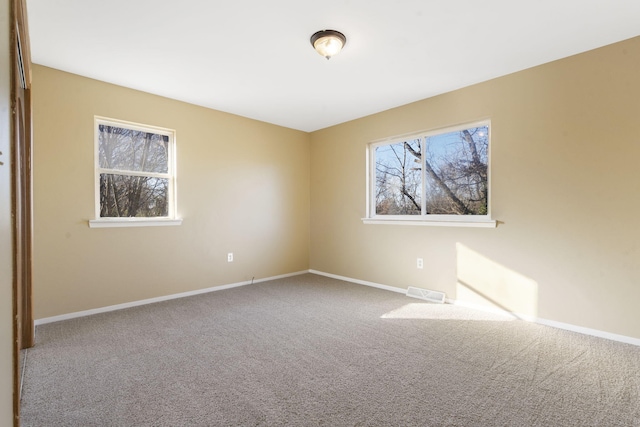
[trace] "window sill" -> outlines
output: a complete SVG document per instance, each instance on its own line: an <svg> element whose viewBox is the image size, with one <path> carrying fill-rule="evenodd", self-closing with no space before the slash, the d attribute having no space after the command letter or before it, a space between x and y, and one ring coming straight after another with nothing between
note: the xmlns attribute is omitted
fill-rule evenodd
<svg viewBox="0 0 640 427"><path fill-rule="evenodd" d="M425 219L421 220L415 219L400 219L362 218L363 224L386 225L399 225L422 226L451 227L463 227L486 228L497 228L497 221L485 219L469 221L470 220L433 220Z"/></svg>
<svg viewBox="0 0 640 427"><path fill-rule="evenodd" d="M103 228L126 227L138 227L161 226L177 226L182 224L182 219L156 218L100 218L102 219L90 220L88 222L90 228Z"/></svg>

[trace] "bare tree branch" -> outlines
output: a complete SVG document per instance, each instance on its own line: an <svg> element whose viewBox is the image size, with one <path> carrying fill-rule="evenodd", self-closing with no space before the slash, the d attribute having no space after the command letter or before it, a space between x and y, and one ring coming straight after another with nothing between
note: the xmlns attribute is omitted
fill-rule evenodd
<svg viewBox="0 0 640 427"><path fill-rule="evenodd" d="M431 166L427 160L425 159L424 163L426 172L451 200L459 210L462 213L466 215L471 213L467 207L452 191L442 180L436 173Z"/></svg>

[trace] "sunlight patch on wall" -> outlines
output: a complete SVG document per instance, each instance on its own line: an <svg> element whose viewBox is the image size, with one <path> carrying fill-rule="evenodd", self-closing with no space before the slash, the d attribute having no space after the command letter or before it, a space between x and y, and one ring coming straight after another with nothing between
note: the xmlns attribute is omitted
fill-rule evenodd
<svg viewBox="0 0 640 427"><path fill-rule="evenodd" d="M468 304L477 305L530 317L536 317L538 313L538 286L537 282L490 259L474 251L461 243L457 243L457 271L456 300Z"/></svg>
<svg viewBox="0 0 640 427"><path fill-rule="evenodd" d="M515 320L515 318L497 314L474 310L459 306L424 303L409 303L399 308L388 312L381 316L382 319L416 319L439 320L464 320L487 321L508 321Z"/></svg>

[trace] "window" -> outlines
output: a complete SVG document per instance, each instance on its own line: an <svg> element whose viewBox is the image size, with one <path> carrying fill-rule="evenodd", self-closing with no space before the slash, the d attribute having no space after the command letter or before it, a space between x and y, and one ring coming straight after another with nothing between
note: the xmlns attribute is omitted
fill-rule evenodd
<svg viewBox="0 0 640 427"><path fill-rule="evenodd" d="M365 223L421 223L427 225L450 225L495 226L489 215L489 155L490 125L487 121L373 143L369 147L368 214Z"/></svg>
<svg viewBox="0 0 640 427"><path fill-rule="evenodd" d="M96 220L90 221L90 226L165 225L172 225L181 221L175 219L175 179L174 156L175 132L171 130L103 118L95 117L95 154Z"/></svg>

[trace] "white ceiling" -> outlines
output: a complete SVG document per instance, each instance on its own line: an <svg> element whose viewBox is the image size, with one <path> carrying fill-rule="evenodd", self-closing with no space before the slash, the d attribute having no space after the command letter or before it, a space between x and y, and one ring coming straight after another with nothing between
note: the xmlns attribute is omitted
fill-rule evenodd
<svg viewBox="0 0 640 427"><path fill-rule="evenodd" d="M640 0L325 0L314 2L306 0L27 0L33 63L303 131L313 131L639 35L640 31ZM310 36L320 29L336 29L347 36L346 49L328 61L316 53L310 45Z"/></svg>

